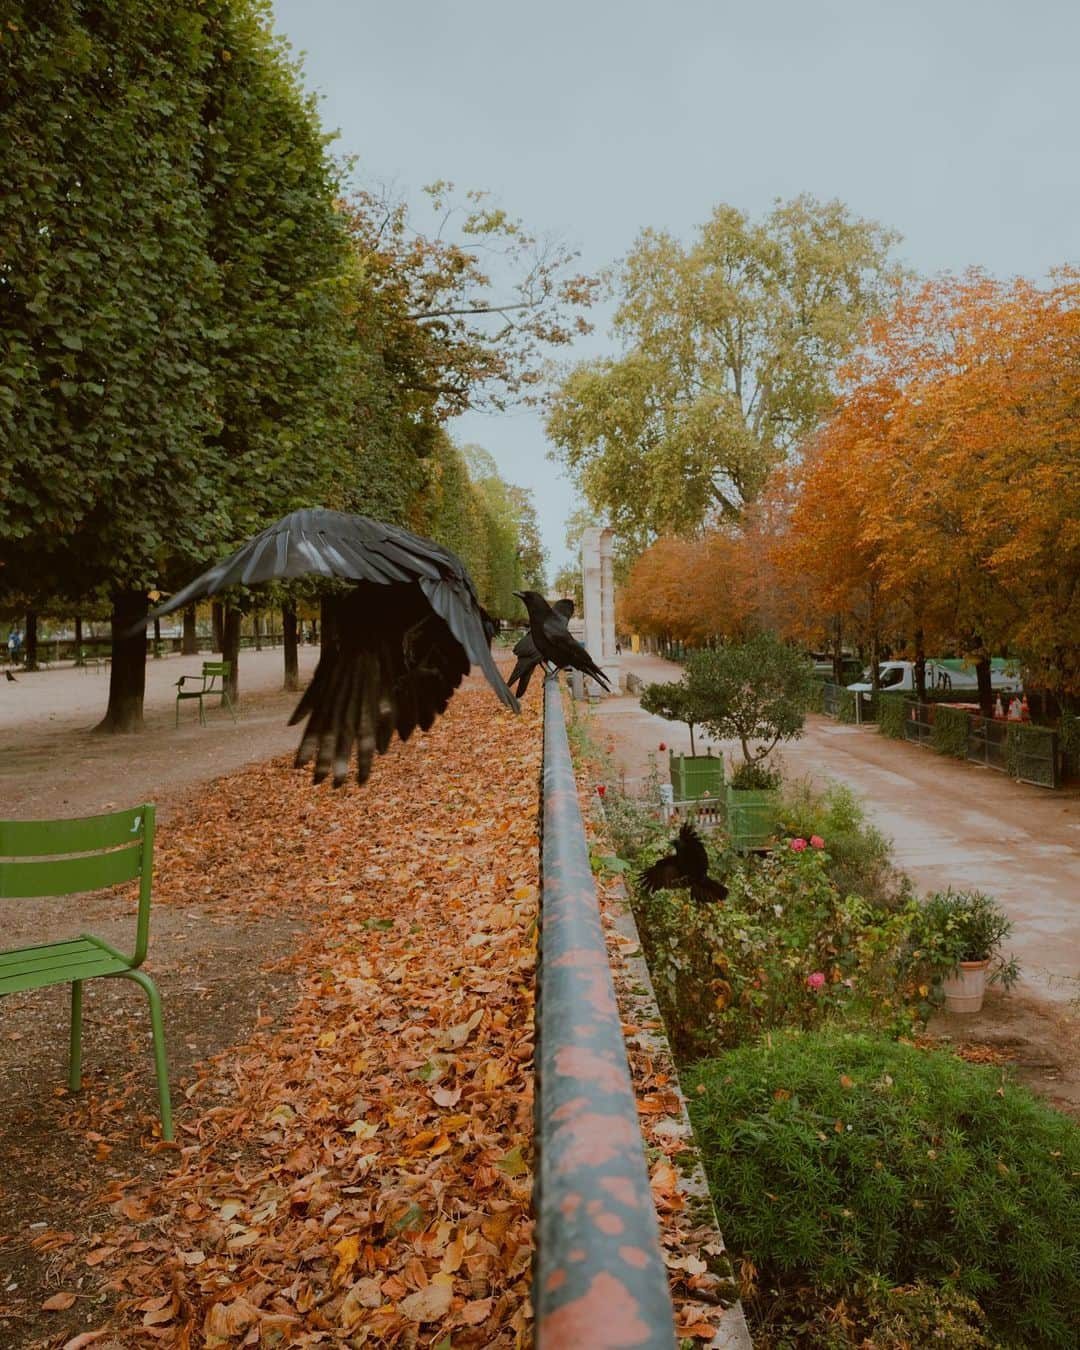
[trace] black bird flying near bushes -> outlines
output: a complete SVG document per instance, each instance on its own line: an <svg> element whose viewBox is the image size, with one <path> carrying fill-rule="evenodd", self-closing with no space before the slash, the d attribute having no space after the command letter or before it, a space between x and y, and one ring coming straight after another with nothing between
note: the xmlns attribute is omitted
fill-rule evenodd
<svg viewBox="0 0 1080 1350"><path fill-rule="evenodd" d="M532 638L531 632L527 632L513 648L514 655L518 658L507 683L519 700L524 696L534 670L543 661ZM569 599L559 599L551 607L552 611L566 622L572 617L574 610L574 602Z"/></svg>
<svg viewBox="0 0 1080 1350"><path fill-rule="evenodd" d="M723 902L729 892L723 884L708 876L708 856L704 844L692 824L688 822L683 824L677 837L672 842L673 853L663 857L642 872L638 879L642 888L651 894L659 890L689 888L693 900L704 903Z"/></svg>
<svg viewBox="0 0 1080 1350"><path fill-rule="evenodd" d="M541 660L552 664L556 669L575 668L597 680L609 692L610 684L605 674L595 663L585 647L571 635L565 621L537 591L513 592L524 603L529 615L530 635Z"/></svg>
<svg viewBox="0 0 1080 1350"><path fill-rule="evenodd" d="M289 720L291 725L308 718L295 761L299 767L313 761L316 784L332 774L335 787L347 778L354 743L357 748L357 781L363 784L370 775L374 753L385 753L395 731L404 742L417 726L426 732L473 664L477 664L503 703L517 713L520 707L495 666L489 647L497 625L480 605L471 578L457 555L437 543L366 517L317 508L294 511L266 529L229 557L202 574L150 614L147 622L232 586L315 575L352 581L354 587L333 601L334 629L326 638L312 682Z"/></svg>

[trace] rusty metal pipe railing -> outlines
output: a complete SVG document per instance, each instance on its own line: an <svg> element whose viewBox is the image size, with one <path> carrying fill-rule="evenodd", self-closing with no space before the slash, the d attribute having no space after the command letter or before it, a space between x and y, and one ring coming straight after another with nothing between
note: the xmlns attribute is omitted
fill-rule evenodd
<svg viewBox="0 0 1080 1350"><path fill-rule="evenodd" d="M673 1350L675 1342L672 1307L618 1011L578 801L557 675L545 679L543 774L541 927L536 1023L537 1096L536 1253L532 1296L536 1314L536 1343L540 1350L598 1350L615 1346Z"/></svg>

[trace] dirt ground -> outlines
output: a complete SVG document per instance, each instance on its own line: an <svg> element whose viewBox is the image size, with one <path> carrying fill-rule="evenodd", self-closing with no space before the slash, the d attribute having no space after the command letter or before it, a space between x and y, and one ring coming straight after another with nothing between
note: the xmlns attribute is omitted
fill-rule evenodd
<svg viewBox="0 0 1080 1350"><path fill-rule="evenodd" d="M68 1012L66 986L33 991L0 999L0 1285L0 1346L52 1345L41 1304L53 1291L51 1258L33 1247L35 1233L66 1229L73 1206L124 1174L167 1166L168 1155L148 1154L140 1144L157 1120L145 996L126 980L89 982L84 997L83 1092L76 1098L65 1092ZM235 724L226 710L208 706L208 726L200 727L194 704L182 704L179 729L175 724L175 683L181 674L198 672L204 657L173 657L147 663L146 731L132 736L99 736L90 730L106 709L108 675L61 666L0 681L0 815L8 819L87 815L154 800L161 825L208 782L224 774L294 751L298 733L285 723L299 695L283 692L281 649L242 653L240 718ZM291 1003L298 976L287 963L301 929L287 914L240 915L210 887L187 906L158 905L153 911L148 971L157 982L164 1002L174 1101L185 1090L194 1067L247 1035L256 1023L269 1026ZM2 948L53 940L87 928L122 948L132 941L134 898L116 893L69 900L4 907ZM300 648L301 678L313 671L318 649Z"/></svg>
<svg viewBox="0 0 1080 1350"><path fill-rule="evenodd" d="M861 795L873 823L894 841L895 860L922 892L951 886L986 890L1000 899L1015 924L1011 944L1023 972L1020 984L1008 994L991 989L980 1015L936 1015L929 1028L932 1035L992 1045L1015 1059L1019 1075L1060 1108L1080 1117L1080 846L1080 791L1050 791L1012 781L1007 776L880 736L873 727L845 726L812 714L802 739L784 748L780 757L786 776L843 782ZM624 695L594 703L592 713L602 741L613 740L616 771L631 791L645 779L654 755L666 781L666 755L657 753L660 743L689 754L688 728L643 712L636 696ZM680 667L654 656L623 654L621 667L647 682L679 679ZM741 756L737 746L694 733L698 754L707 746L730 759Z"/></svg>

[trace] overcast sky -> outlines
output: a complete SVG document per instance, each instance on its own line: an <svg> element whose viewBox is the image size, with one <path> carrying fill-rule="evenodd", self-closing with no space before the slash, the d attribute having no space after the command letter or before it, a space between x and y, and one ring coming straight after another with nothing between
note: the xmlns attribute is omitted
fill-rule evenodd
<svg viewBox="0 0 1080 1350"><path fill-rule="evenodd" d="M584 270L597 270L625 254L642 226L664 227L686 241L720 201L760 215L777 199L804 193L843 200L851 209L901 232L900 259L920 272L957 271L976 264L1002 276L1040 276L1057 264L1080 261L1080 9L1075 0L689 0L378 0L272 0L276 27L304 57L305 82L320 95L324 125L340 133L335 150L356 156L361 180L392 183L410 201L435 178L486 189L535 233L555 232L581 251ZM456 440L479 442L493 453L505 478L533 489L552 564L566 561L562 527L575 495L551 463L539 415L522 413L464 417L450 426ZM582 357L608 348L603 331L579 348Z"/></svg>

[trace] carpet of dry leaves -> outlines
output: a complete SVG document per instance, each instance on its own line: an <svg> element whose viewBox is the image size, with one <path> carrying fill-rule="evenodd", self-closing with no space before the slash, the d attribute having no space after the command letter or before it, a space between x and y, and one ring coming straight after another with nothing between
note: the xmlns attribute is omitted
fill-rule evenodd
<svg viewBox="0 0 1080 1350"><path fill-rule="evenodd" d="M51 1228L34 1239L39 1252L62 1253L72 1281L51 1300L60 1312L90 1271L114 1300L111 1318L67 1341L73 1350L101 1342L178 1347L253 1345L434 1345L510 1347L528 1340L529 1304L533 982L537 900L537 786L540 752L539 705L517 719L494 707L487 691L465 689L429 734L390 751L366 788L313 789L309 776L277 761L224 778L158 835L156 906L213 893L252 913L270 906L308 923L308 934L290 960L303 972L300 998L290 1017L203 1065L178 1114L177 1139L174 1168L152 1185L135 1177L118 1181L105 1196L108 1215L88 1241ZM101 1122L78 1110L73 1119L91 1134Z"/></svg>
<svg viewBox="0 0 1080 1350"><path fill-rule="evenodd" d="M33 1247L50 1265L54 1289L40 1311L41 1346L104 1350L155 1344L177 1350L242 1346L516 1348L531 1345L532 1038L538 895L538 783L542 740L539 696L516 719L493 706L488 690L466 686L428 734L390 750L365 788L314 788L308 774L279 759L216 780L172 814L157 836L155 906L224 905L247 917L272 914L296 922L297 947L283 960L301 993L294 1007L269 1009L252 1035L197 1066L178 1102L176 1143L166 1145L147 1114L147 1148L157 1166L116 1178L65 1224L35 1232ZM688 1207L674 1160L688 1142L670 1123L680 1105L670 1061L637 1043L638 1026L625 1025L681 1335L709 1341L723 1314L705 1261L714 1235ZM72 1098L64 1123L107 1157L116 1116L137 1111L128 1088Z"/></svg>

